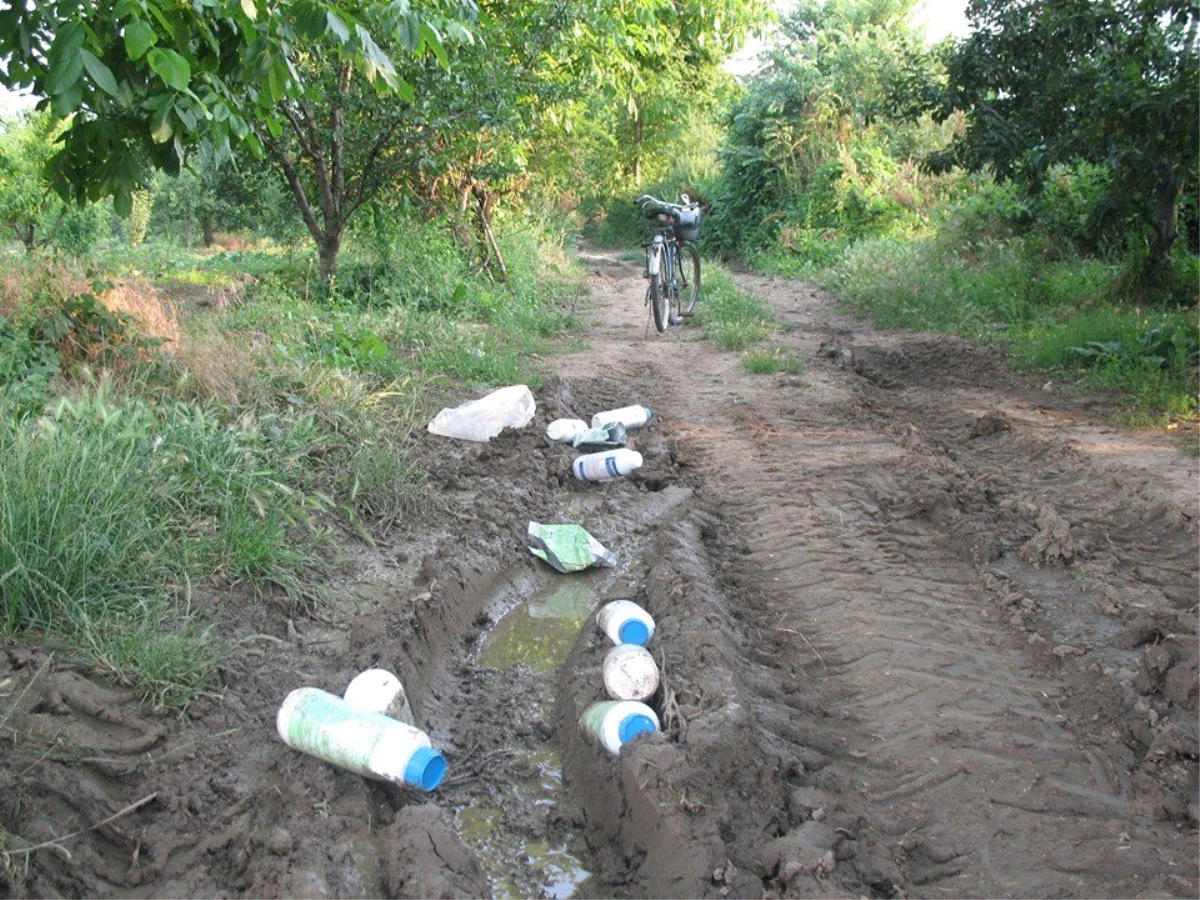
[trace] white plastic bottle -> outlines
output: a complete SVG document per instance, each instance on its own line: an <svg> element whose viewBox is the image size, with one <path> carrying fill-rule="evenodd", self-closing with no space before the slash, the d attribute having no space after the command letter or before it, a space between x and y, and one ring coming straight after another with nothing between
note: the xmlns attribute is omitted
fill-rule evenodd
<svg viewBox="0 0 1200 900"><path fill-rule="evenodd" d="M547 426L547 435L551 440L559 442L571 442L576 435L588 428L587 423L581 419L556 419Z"/></svg>
<svg viewBox="0 0 1200 900"><path fill-rule="evenodd" d="M396 675L387 670L375 668L363 671L351 681L343 695L344 700L354 706L367 711L380 713L410 725L415 725L410 704L402 684Z"/></svg>
<svg viewBox="0 0 1200 900"><path fill-rule="evenodd" d="M629 600L614 600L602 607L597 614L597 622L599 626L615 644L635 644L643 646L649 643L654 634L656 626L653 617L639 605Z"/></svg>
<svg viewBox="0 0 1200 900"><path fill-rule="evenodd" d="M634 405L597 413L592 417L591 424L592 428L599 428L610 423L617 422L621 424L628 430L640 428L649 422L653 417L653 413L649 408L639 405Z"/></svg>
<svg viewBox="0 0 1200 900"><path fill-rule="evenodd" d="M382 714L361 709L336 696L315 688L303 688L292 691L286 698L277 715L277 730L283 741L293 748L360 775L429 791L439 786L447 769L445 758L432 747L429 738L423 731Z"/></svg>
<svg viewBox="0 0 1200 900"><path fill-rule="evenodd" d="M648 705L633 701L602 701L590 705L583 713L580 720L581 731L588 739L606 748L610 753L619 754L622 746L640 734L657 732L660 726L657 714Z"/></svg>
<svg viewBox="0 0 1200 900"><path fill-rule="evenodd" d="M627 448L622 448L581 455L574 460L572 470L576 478L596 482L607 482L628 474L643 464L642 454Z"/></svg>
<svg viewBox="0 0 1200 900"><path fill-rule="evenodd" d="M638 644L626 643L612 647L606 655L602 667L604 685L609 697L615 700L644 701L653 696L660 682L658 666L650 652Z"/></svg>

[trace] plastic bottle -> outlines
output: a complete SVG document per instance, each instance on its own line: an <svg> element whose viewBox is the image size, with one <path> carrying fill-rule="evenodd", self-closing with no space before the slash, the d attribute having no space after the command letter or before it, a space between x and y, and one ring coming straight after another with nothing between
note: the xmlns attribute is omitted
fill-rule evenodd
<svg viewBox="0 0 1200 900"><path fill-rule="evenodd" d="M302 688L292 691L286 698L277 715L277 730L284 742L293 748L360 775L430 791L439 786L446 772L446 761L440 753L432 748L429 738L423 731L382 714L361 709L336 696L315 688Z"/></svg>
<svg viewBox="0 0 1200 900"><path fill-rule="evenodd" d="M497 390L475 400L469 401L457 407L444 409L426 426L429 432L444 436L480 442L486 442L498 434L505 427L521 428L532 420L536 410L535 399L526 385L514 385Z"/></svg>
<svg viewBox="0 0 1200 900"><path fill-rule="evenodd" d="M652 697L658 687L660 679L658 667L651 653L639 644L626 643L612 647L606 655L602 668L603 681L609 697L615 700L644 701Z"/></svg>
<svg viewBox="0 0 1200 900"><path fill-rule="evenodd" d="M628 474L643 464L642 454L626 448L581 455L574 460L572 470L576 478L596 482L607 482Z"/></svg>
<svg viewBox="0 0 1200 900"><path fill-rule="evenodd" d="M588 429L587 423L579 419L556 419L547 426L547 435L551 440L561 442L570 442L580 433Z"/></svg>
<svg viewBox="0 0 1200 900"><path fill-rule="evenodd" d="M592 417L591 424L593 428L598 428L610 423L616 422L621 424L628 430L638 429L648 423L653 417L653 413L649 408L639 405L634 405L597 413Z"/></svg>
<svg viewBox="0 0 1200 900"><path fill-rule="evenodd" d="M649 643L654 634L656 626L653 617L638 604L628 600L616 600L608 603L597 612L597 622L599 626L615 644L634 644L643 646Z"/></svg>
<svg viewBox="0 0 1200 900"><path fill-rule="evenodd" d="M348 703L360 709L385 715L410 725L415 724L411 708L402 684L397 676L389 671L377 668L363 671L351 681L343 695L343 699Z"/></svg>
<svg viewBox="0 0 1200 900"><path fill-rule="evenodd" d="M633 701L601 701L591 705L585 710L580 719L581 732L588 738L606 748L610 753L619 754L622 746L640 734L656 732L660 726L657 714L648 705Z"/></svg>

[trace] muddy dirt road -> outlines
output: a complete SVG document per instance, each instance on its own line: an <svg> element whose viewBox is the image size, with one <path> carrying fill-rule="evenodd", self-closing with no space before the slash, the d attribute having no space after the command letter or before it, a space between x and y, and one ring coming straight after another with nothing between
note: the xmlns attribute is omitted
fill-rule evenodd
<svg viewBox="0 0 1200 900"><path fill-rule="evenodd" d="M156 719L42 651L8 647L0 674L4 721L17 738L4 762L0 817L10 849L44 842L33 854L11 853L1 874L9 894L111 896L1192 897L1197 896L1197 461L1182 450L1195 436L1127 433L1101 425L1102 401L1064 397L1013 375L994 354L945 336L875 332L837 316L827 298L800 283L744 277L744 286L770 299L785 327L778 342L805 362L803 375L755 376L688 330L647 340L639 267L599 255L587 258L594 303L589 349L556 359L533 425L480 446L427 437L432 533L396 533L389 545L363 551L314 616L214 587L201 598L239 646L222 691L171 722ZM274 735L274 713L287 691L307 684L339 693L356 672L376 664L400 673L418 719L450 762L447 783L430 796L365 781L288 750ZM593 614L604 599L633 597L653 613L664 686L654 700L664 728L613 757L581 740L575 721L601 693L599 667L607 647ZM647 462L631 477L602 486L577 482L568 474L573 452L544 438L546 422L632 403L650 405L656 419L631 439ZM618 556L618 567L569 577L552 573L523 549L528 521L581 523Z"/></svg>

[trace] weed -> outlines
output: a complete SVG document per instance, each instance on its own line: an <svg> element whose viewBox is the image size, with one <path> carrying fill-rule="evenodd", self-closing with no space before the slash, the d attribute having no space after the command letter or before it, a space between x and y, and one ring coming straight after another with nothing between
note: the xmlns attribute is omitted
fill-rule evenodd
<svg viewBox="0 0 1200 900"><path fill-rule="evenodd" d="M748 351L743 359L743 367L749 374L772 374L781 373L793 375L801 375L804 371L803 363L791 352L780 346L769 348L762 348Z"/></svg>

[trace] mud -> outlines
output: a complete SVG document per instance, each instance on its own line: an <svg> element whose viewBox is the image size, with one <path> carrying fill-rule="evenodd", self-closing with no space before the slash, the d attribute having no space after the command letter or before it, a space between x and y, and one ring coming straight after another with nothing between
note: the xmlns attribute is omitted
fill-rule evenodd
<svg viewBox="0 0 1200 900"><path fill-rule="evenodd" d="M648 340L638 265L593 257L590 347L556 360L533 426L478 446L428 436L420 448L431 477L430 516L420 528L393 528L387 546L353 548L354 560L327 589L331 600L311 613L210 585L199 602L236 647L219 690L174 719L138 708L129 695L43 649L9 645L0 659L0 824L7 833L0 879L11 896L1021 897L1197 896L1197 459L1182 452L1197 434L1124 432L1103 423L1108 401L1022 379L991 352L947 336L876 332L838 316L827 298L803 283L744 277L743 285L769 299L786 327L778 342L805 362L803 375L754 376L687 330ZM364 780L288 750L274 734L274 713L289 689L310 684L339 693L358 670L389 667L403 678L417 719L450 762L446 784L429 796ZM581 738L576 719L601 692L600 665L608 643L593 621L597 606L619 596L638 600L656 617L662 731L612 756ZM573 452L544 438L546 422L633 403L651 406L656 420L632 438L647 463L632 476L603 486L576 482L568 472ZM529 520L578 522L618 556L617 568L563 577L528 555L523 536Z"/></svg>

